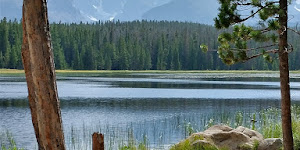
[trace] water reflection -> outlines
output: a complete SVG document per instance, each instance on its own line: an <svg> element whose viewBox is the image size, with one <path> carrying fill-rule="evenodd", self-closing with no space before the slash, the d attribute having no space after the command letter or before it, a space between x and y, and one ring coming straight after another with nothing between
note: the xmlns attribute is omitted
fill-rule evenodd
<svg viewBox="0 0 300 150"><path fill-rule="evenodd" d="M248 114L270 107L279 107L279 100L255 100L249 99L237 100L197 99L62 99L61 102L63 122L67 145L72 146L71 139L75 138L81 143L86 143L87 148L89 148L90 138L91 132L100 131L105 134L106 139L105 143L113 143L117 145L124 140L128 139L128 132L132 130L133 137L140 141L144 139L143 135L147 135L150 145L154 147L160 145L162 146L172 144L187 136L184 126L187 122L192 122L195 129L202 130L209 119L215 116L225 115L229 115L237 111L241 111ZM0 112L2 115L0 119L0 130L4 131L7 129L12 132L16 139L17 143L30 149L37 146L35 144L35 139L31 122L30 111L26 99L1 99L0 108Z"/></svg>
<svg viewBox="0 0 300 150"><path fill-rule="evenodd" d="M91 149L90 145L92 132L98 131L105 134L105 139L106 147L115 148L132 137L138 141L142 141L145 137L152 148L164 148L179 141L187 136L185 125L190 122L195 130L203 130L211 118L217 118L214 123L230 122L234 113L240 111L249 116L243 119L247 123L251 118L251 114L270 107L280 107L279 101L280 95L278 79L275 74L254 75L250 74L230 77L228 74L213 75L209 74L204 75L194 74L136 74L132 75L117 75L90 77L58 77L58 88L62 111L62 116L66 141L68 149ZM0 131L4 132L7 130L11 131L18 144L29 149L36 149L36 145L35 138L31 121L30 111L28 107L26 83L24 77L0 77ZM293 103L299 104L300 96L298 78L293 78L291 82Z"/></svg>

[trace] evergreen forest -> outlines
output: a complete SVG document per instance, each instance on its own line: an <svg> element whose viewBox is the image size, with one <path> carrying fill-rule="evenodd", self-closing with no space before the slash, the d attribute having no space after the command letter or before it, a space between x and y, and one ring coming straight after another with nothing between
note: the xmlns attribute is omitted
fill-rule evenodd
<svg viewBox="0 0 300 150"><path fill-rule="evenodd" d="M254 59L244 63L240 63L229 66L223 63L218 57L217 51L218 45L218 36L220 32L212 26L195 23L186 22L154 21L136 21L128 22L112 21L102 22L100 21L95 23L81 23L77 24L55 23L51 23L50 28L56 69L91 70L278 70L278 61L268 62L262 57ZM0 68L18 69L22 69L21 51L22 43L22 24L17 20L8 20L4 17L0 22ZM300 37L293 32L289 32L289 41L294 47L294 51L290 53L290 70L300 70L298 63L300 55ZM209 50L206 54L200 48L201 43L209 46ZM259 43L252 43L254 47Z"/></svg>

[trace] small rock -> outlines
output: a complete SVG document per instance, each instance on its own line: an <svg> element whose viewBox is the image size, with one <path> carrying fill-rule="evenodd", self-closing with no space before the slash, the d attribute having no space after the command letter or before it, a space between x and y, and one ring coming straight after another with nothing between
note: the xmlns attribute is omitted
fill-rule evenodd
<svg viewBox="0 0 300 150"><path fill-rule="evenodd" d="M266 139L260 142L259 147L258 145L258 150L280 150L282 146L282 139L278 138L270 138Z"/></svg>

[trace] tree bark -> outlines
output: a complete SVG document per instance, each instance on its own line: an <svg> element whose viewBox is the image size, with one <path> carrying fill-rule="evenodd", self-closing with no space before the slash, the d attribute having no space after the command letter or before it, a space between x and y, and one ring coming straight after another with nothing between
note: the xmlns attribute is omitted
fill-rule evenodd
<svg viewBox="0 0 300 150"><path fill-rule="evenodd" d="M100 133L95 133L97 132L93 133L92 138L92 150L104 150L104 138L102 134Z"/></svg>
<svg viewBox="0 0 300 150"><path fill-rule="evenodd" d="M280 28L278 32L279 32L279 59L280 63L279 64L280 74L281 96L281 110L282 108L281 114L282 120L283 142L284 150L293 150L293 137L292 133L291 114L291 104L290 91L289 70L288 57L288 53L287 48L288 50L287 33L287 18L288 20L287 9L288 5L287 4L287 0L280 0L280 10L284 10L283 11L279 13L279 18Z"/></svg>
<svg viewBox="0 0 300 150"><path fill-rule="evenodd" d="M49 27L47 12L47 7L46 0L23 0L23 18L22 22L23 28L23 34L22 57L27 83L28 91L28 98L31 111L32 119L39 150L65 150L64 138L62 124L59 102L57 91L56 81L53 57Z"/></svg>

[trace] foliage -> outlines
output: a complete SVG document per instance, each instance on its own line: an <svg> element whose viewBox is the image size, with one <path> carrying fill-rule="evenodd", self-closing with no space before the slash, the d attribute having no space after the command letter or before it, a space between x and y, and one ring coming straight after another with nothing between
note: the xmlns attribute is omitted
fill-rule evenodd
<svg viewBox="0 0 300 150"><path fill-rule="evenodd" d="M122 145L118 148L121 150L145 150L149 149L148 144L148 140L146 136L144 134L144 140L141 142L136 146L136 141L133 136L133 134L131 131L129 137L127 144L123 145Z"/></svg>
<svg viewBox="0 0 300 150"><path fill-rule="evenodd" d="M288 34L288 5L287 0L277 0L279 1L267 0L262 1L256 0L219 0L220 4L219 13L217 18L215 18L215 27L219 29L226 28L234 24L233 31L221 33L218 38L220 45L218 48L218 52L219 56L225 64L230 65L240 62L245 62L256 57L263 56L268 62L272 62L274 55L278 53L280 68L280 80L282 99L281 98L282 112L282 124L284 147L286 149L293 149L293 138L291 126L290 98L289 69L288 54L294 50L293 45L289 43L287 38ZM245 22L255 18L259 25L257 28L245 25ZM261 43L259 46L249 47L249 43L253 41ZM251 10L251 12L246 12L245 14L244 10ZM252 129L255 128L253 122ZM255 115L253 119L255 120Z"/></svg>
<svg viewBox="0 0 300 150"><path fill-rule="evenodd" d="M218 149L217 147L210 145L200 145L194 146L190 143L196 142L194 141L198 140L197 137L196 139L190 140L185 140L176 145L173 146L169 149L172 150L229 150L225 148Z"/></svg>
<svg viewBox="0 0 300 150"><path fill-rule="evenodd" d="M226 31L218 35L218 40L219 44L218 48L218 52L219 56L224 63L228 65L232 65L241 62L245 62L251 59L261 56L268 62L272 63L276 57L275 53L278 53L278 37L279 39L278 31L280 27L279 20L279 16L282 12L280 10L279 5L279 1L273 1L243 0L245 1L237 0L219 0L221 6L219 9L219 13L217 18L215 18L215 27L218 29L228 28L233 26L230 31ZM287 52L295 51L294 43L289 39L291 43L289 43L289 47L287 48ZM253 26L244 25L247 24L256 20L257 24ZM204 51L208 51L208 46L202 44L201 47ZM295 32L296 35L300 33L292 29L290 30Z"/></svg>
<svg viewBox="0 0 300 150"><path fill-rule="evenodd" d="M70 24L54 23L50 25L51 29L52 44L54 52L54 56L56 69L91 70L120 70L124 69L133 70L209 70L250 70L254 69L259 70L275 70L278 68L276 64L269 64L264 62L262 58L255 61L250 61L244 64L238 64L231 66L224 65L221 60L217 60L218 54L214 51L209 51L205 55L205 49L218 49L217 36L220 32L212 26L186 22L150 21L141 21L123 22L115 21L111 22L107 22L100 22L89 24ZM22 69L21 51L22 37L22 28L20 23L16 20L12 21L4 18L0 22L0 68ZM290 34L289 38L294 47L295 52L299 50L300 44L295 34ZM291 62L297 64L299 55L293 54L291 57ZM251 36L257 37L263 36L259 33L251 30ZM240 52L239 55L234 54L235 57L246 58L244 52ZM269 22L272 29L278 28L276 22ZM266 38L276 40L276 36L272 34ZM237 45L241 46L246 45L241 39ZM223 56L232 55L227 51L221 53ZM263 56L271 61L275 59L270 57L266 54ZM299 65L293 65L291 69L300 69ZM258 44L254 42L247 44L254 47ZM246 31L242 33L237 29L237 34L246 34ZM242 29L250 31L245 25ZM224 35L226 38L233 37L228 35ZM207 43L207 46L203 45L199 43ZM232 38L238 38L237 36Z"/></svg>
<svg viewBox="0 0 300 150"><path fill-rule="evenodd" d="M18 148L14 139L13 140L13 136L8 131L5 133L0 133L0 146L1 150L25 150L22 148Z"/></svg>
<svg viewBox="0 0 300 150"><path fill-rule="evenodd" d="M208 128L214 124L224 124L229 126L233 126L237 127L238 125L250 128L255 126L255 130L259 132L266 138L282 138L281 122L281 118L280 109L272 107L255 113L248 114L246 113L236 112L235 114L231 114L229 118L226 118L231 121L221 120L219 115L215 115L212 119L207 120L206 124L206 128ZM292 106L292 115L293 123L292 125L295 149L300 149L300 107L295 105L296 106ZM178 150L185 149L189 150L192 149L196 149L190 144L197 140L203 140L203 137L196 137L199 135L195 134L177 144L172 146L170 150ZM259 141L255 141L252 147L249 147L249 145L241 145L242 149L247 149L256 150L259 145ZM204 150L209 150L211 147L207 148L201 148ZM255 118L256 122L249 121ZM201 145L204 147L206 145Z"/></svg>

